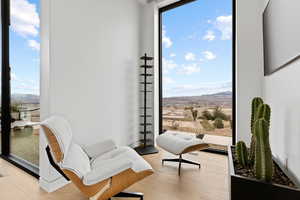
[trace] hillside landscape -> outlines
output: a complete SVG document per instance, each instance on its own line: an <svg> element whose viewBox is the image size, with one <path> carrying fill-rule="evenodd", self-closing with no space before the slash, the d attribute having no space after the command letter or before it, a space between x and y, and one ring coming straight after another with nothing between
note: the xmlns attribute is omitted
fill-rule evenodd
<svg viewBox="0 0 300 200"><path fill-rule="evenodd" d="M12 94L11 99L12 103L16 103L31 104L39 104L40 98L40 96L31 94Z"/></svg>
<svg viewBox="0 0 300 200"><path fill-rule="evenodd" d="M232 93L231 91L226 91L226 92L197 96L193 96L175 97L171 97L163 98L163 105L164 107L171 106L187 106L191 105L204 106L214 106L231 107L232 105Z"/></svg>
<svg viewBox="0 0 300 200"><path fill-rule="evenodd" d="M169 130L178 131L199 134L212 135L222 137L231 137L232 135L232 93L230 90L225 92L196 96L173 97L163 98L163 111L162 115L163 119L163 130ZM221 149L224 148L221 144Z"/></svg>

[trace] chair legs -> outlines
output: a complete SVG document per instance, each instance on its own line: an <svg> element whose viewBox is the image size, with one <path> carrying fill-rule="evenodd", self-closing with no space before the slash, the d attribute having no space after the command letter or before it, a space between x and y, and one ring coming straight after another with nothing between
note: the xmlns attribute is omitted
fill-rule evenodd
<svg viewBox="0 0 300 200"><path fill-rule="evenodd" d="M131 192L121 192L119 193L113 197L128 198L139 198L141 200L145 199L142 197L144 197L143 193Z"/></svg>
<svg viewBox="0 0 300 200"><path fill-rule="evenodd" d="M199 170L201 167L202 166L198 163L193 162L188 160L183 159L181 154L180 156L179 154L179 158L177 159L164 159L162 160L162 164L163 166L164 162L178 162L179 164L178 173L179 177L181 173L181 164L183 163L195 165L199 166Z"/></svg>

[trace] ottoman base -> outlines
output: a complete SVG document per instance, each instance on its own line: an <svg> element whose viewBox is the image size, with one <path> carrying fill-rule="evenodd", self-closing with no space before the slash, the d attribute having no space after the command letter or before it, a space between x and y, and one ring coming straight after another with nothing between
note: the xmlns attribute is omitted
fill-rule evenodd
<svg viewBox="0 0 300 200"><path fill-rule="evenodd" d="M199 163L198 163L183 159L181 154L180 156L179 154L179 158L177 159L164 159L162 160L162 164L163 166L164 162L177 162L179 163L178 172L179 177L181 173L181 164L184 163L188 164L197 165L199 168L200 170L201 166Z"/></svg>

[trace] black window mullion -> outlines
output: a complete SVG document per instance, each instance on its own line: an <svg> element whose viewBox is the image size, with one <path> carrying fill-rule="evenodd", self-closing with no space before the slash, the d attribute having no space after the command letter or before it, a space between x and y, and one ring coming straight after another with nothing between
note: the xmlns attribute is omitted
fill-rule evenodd
<svg viewBox="0 0 300 200"><path fill-rule="evenodd" d="M1 93L1 133L2 145L1 143L2 151L2 155L7 156L9 156L10 152L10 132L11 126L10 103L10 77L9 54L9 37L10 15L10 0L1 0L1 15L2 37L2 71L1 76L2 74Z"/></svg>

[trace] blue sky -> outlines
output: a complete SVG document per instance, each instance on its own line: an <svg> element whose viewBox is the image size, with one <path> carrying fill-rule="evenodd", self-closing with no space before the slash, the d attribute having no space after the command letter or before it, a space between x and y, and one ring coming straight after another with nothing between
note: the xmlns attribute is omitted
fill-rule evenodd
<svg viewBox="0 0 300 200"><path fill-rule="evenodd" d="M231 84L232 74L232 0L198 0L198 1L173 9L163 13L162 21L163 27L163 97L178 96L196 96L204 94L210 94L225 91L231 91L232 83Z"/></svg>
<svg viewBox="0 0 300 200"><path fill-rule="evenodd" d="M40 24L39 17L39 0L11 0L11 16L10 39L10 54L11 76L11 90L12 94L16 93L27 94L34 94L39 95L40 62L39 57L40 59L40 41L39 32L40 34L39 25Z"/></svg>
<svg viewBox="0 0 300 200"><path fill-rule="evenodd" d="M163 13L163 93L164 97L175 96L194 96L231 90L232 68L232 7L232 0L200 0ZM10 34L12 79L12 93L35 94L39 95L40 60L39 15L39 0L11 0L11 25Z"/></svg>

